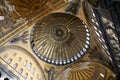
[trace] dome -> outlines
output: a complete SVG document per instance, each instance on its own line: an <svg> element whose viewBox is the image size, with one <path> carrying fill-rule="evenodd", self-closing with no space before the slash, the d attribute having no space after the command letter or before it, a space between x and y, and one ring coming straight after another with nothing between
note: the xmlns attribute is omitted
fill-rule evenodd
<svg viewBox="0 0 120 80"><path fill-rule="evenodd" d="M46 4L52 1L53 0L9 0L9 2L6 1L6 5L8 2L9 4L14 6L16 14L20 17L24 18L29 17L29 15L33 16L31 14L35 13L39 10L43 8ZM14 14L14 16L15 16L15 15Z"/></svg>
<svg viewBox="0 0 120 80"><path fill-rule="evenodd" d="M51 63L57 65L62 65L70 63L75 61L82 57L86 52L89 47L90 40L90 36L88 28L84 22L82 20L75 16L70 14L64 13L51 13L51 14L39 21L34 25L31 35L31 46L35 54L41 59L46 62Z"/></svg>
<svg viewBox="0 0 120 80"><path fill-rule="evenodd" d="M60 73L55 79L56 80L116 80L114 73L104 66L98 63L90 62L81 62L83 63L78 63L67 68Z"/></svg>

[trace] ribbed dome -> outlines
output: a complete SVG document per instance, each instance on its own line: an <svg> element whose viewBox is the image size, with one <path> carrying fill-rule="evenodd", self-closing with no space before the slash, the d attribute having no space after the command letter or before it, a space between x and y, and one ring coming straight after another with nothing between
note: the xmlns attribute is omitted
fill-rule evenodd
<svg viewBox="0 0 120 80"><path fill-rule="evenodd" d="M9 3L12 5L14 5L15 11L18 13L16 14L23 18L26 17L30 16L29 15L33 16L30 14L32 14L38 11L39 10L49 2L52 0L9 0Z"/></svg>
<svg viewBox="0 0 120 80"><path fill-rule="evenodd" d="M43 60L49 63L55 64L58 65L66 64L72 62L73 62L82 56L87 50L89 46L90 36L89 31L87 27L83 21L75 16L71 15L72 14L62 13L52 13L43 19L37 22L33 28L31 36L31 45L33 50L38 57Z"/></svg>
<svg viewBox="0 0 120 80"><path fill-rule="evenodd" d="M97 63L91 62L85 62L81 63L78 63L74 65L67 68L58 75L55 79L56 80L116 80L114 75L115 74L111 72L113 71L111 71L102 65ZM111 76L112 79L110 79Z"/></svg>

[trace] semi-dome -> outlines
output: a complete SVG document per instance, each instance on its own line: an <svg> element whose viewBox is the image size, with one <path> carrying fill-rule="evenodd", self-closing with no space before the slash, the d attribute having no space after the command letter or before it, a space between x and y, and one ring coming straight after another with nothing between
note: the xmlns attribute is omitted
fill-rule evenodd
<svg viewBox="0 0 120 80"><path fill-rule="evenodd" d="M10 46L5 46L0 48L0 73L1 75L0 80L2 79L3 80L3 79L6 80L45 80L45 76L44 74L41 66L35 57L29 52L23 48L18 46L8 45ZM12 73L14 74L11 74ZM6 79L7 78L9 79Z"/></svg>
<svg viewBox="0 0 120 80"><path fill-rule="evenodd" d="M7 5L9 6L11 5L11 8L12 8L13 5L13 10L15 10L16 14L17 14L17 16L22 17L22 18L31 17L29 16L30 15L32 16L34 12L35 13L38 12L38 10L42 9L44 6L46 6L46 4L50 3L51 1L53 1L53 0L8 0L8 1L5 1L6 4ZM14 14L14 17L15 17L15 14ZM11 9L12 10L12 9Z"/></svg>
<svg viewBox="0 0 120 80"><path fill-rule="evenodd" d="M57 76L56 75L56 79L54 80L116 80L116 75L115 77L114 73L104 66L98 63L90 62L81 62L83 63L78 63L69 67L64 70Z"/></svg>

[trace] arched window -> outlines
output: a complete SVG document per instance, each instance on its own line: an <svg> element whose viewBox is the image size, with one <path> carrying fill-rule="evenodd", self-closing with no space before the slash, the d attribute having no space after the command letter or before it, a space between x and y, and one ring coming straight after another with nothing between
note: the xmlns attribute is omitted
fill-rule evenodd
<svg viewBox="0 0 120 80"><path fill-rule="evenodd" d="M34 76L35 72L35 68L32 69L32 73Z"/></svg>
<svg viewBox="0 0 120 80"><path fill-rule="evenodd" d="M28 62L29 61L25 60L23 65L26 66Z"/></svg>
<svg viewBox="0 0 120 80"><path fill-rule="evenodd" d="M28 75L28 73L25 73L25 79L27 79Z"/></svg>
<svg viewBox="0 0 120 80"><path fill-rule="evenodd" d="M4 78L4 80L10 80L8 78Z"/></svg>
<svg viewBox="0 0 120 80"><path fill-rule="evenodd" d="M23 71L22 67L19 72L21 75Z"/></svg>
<svg viewBox="0 0 120 80"><path fill-rule="evenodd" d="M3 55L3 59L8 57L8 54L4 54L6 55Z"/></svg>
<svg viewBox="0 0 120 80"><path fill-rule="evenodd" d="M31 80L33 80L32 76L30 79Z"/></svg>
<svg viewBox="0 0 120 80"><path fill-rule="evenodd" d="M28 66L28 70L30 70L32 66L32 63L29 63Z"/></svg>
<svg viewBox="0 0 120 80"><path fill-rule="evenodd" d="M15 70L18 66L18 64L16 62L13 67Z"/></svg>
<svg viewBox="0 0 120 80"><path fill-rule="evenodd" d="M22 59L20 56L18 59L19 63Z"/></svg>
<svg viewBox="0 0 120 80"><path fill-rule="evenodd" d="M12 61L11 57L10 60L9 58L7 62L9 65Z"/></svg>
<svg viewBox="0 0 120 80"><path fill-rule="evenodd" d="M15 57L17 54L18 53L14 53L13 56Z"/></svg>

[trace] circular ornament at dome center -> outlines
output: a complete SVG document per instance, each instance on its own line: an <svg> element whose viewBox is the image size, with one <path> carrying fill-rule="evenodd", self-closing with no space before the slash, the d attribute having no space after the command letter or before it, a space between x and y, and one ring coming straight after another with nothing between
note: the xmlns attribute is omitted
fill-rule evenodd
<svg viewBox="0 0 120 80"><path fill-rule="evenodd" d="M67 30L67 27L64 25L60 24L53 26L53 28L51 28L51 37L56 41L63 41L63 42L68 40L70 36L70 32L68 28Z"/></svg>

